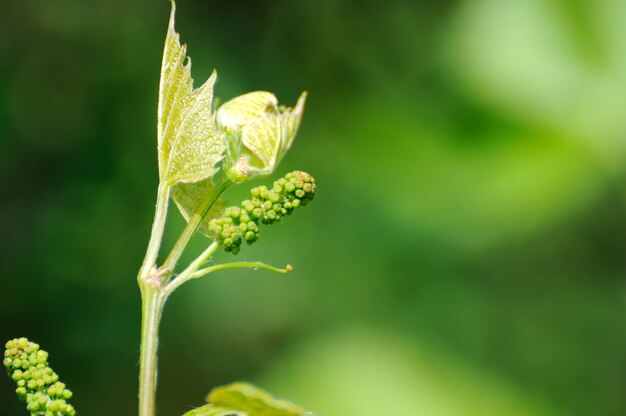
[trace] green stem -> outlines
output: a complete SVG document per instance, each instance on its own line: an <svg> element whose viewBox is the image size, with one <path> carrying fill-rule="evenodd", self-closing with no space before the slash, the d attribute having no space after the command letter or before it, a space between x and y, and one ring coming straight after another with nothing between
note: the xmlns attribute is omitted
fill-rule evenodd
<svg viewBox="0 0 626 416"><path fill-rule="evenodd" d="M173 247L170 253L163 264L162 268L167 271L173 271L184 250L191 239L200 226L202 220L213 205L224 191L232 185L232 182L223 177L216 178L216 185L212 193L206 196L194 214L192 215L183 231Z"/></svg>
<svg viewBox="0 0 626 416"><path fill-rule="evenodd" d="M152 273L152 269L155 267L163 236L168 208L170 187L165 184L159 184L157 195L157 200L156 204L155 215L150 238L144 261L139 273L139 279L141 285L141 280Z"/></svg>
<svg viewBox="0 0 626 416"><path fill-rule="evenodd" d="M170 187L161 183L158 188L155 215L150 238L144 261L138 275L138 281L141 292L142 302L142 322L139 387L139 416L154 416L155 412L156 372L158 340L158 328L165 299L160 294L161 283L159 275L156 271L156 263L162 241L168 209Z"/></svg>
<svg viewBox="0 0 626 416"><path fill-rule="evenodd" d="M166 297L162 295L159 281L145 281L140 284L142 296L142 322L140 364L139 395L139 416L155 416L155 401L157 378L157 361L158 335L159 325Z"/></svg>
<svg viewBox="0 0 626 416"><path fill-rule="evenodd" d="M194 273L208 261L219 248L219 244L217 242L213 242L210 246L193 261L181 274L177 276L172 280L164 287L163 292L164 296L168 296L177 288L182 284L191 278Z"/></svg>
<svg viewBox="0 0 626 416"><path fill-rule="evenodd" d="M293 270L289 264L284 268L279 268L260 262L236 262L221 264L199 269L212 256L219 246L214 242L203 254L183 272L170 282L166 286L163 290L164 296L168 296L181 285L189 280L199 278L216 271L234 268L245 268L262 269L284 274L288 273Z"/></svg>
<svg viewBox="0 0 626 416"><path fill-rule="evenodd" d="M288 265L284 268L279 268L260 262L233 262L231 263L219 264L199 270L191 275L190 278L198 278L210 273L220 270L235 268L245 268L262 269L284 274L288 273L292 271L292 266Z"/></svg>
<svg viewBox="0 0 626 416"><path fill-rule="evenodd" d="M168 209L170 186L166 184L159 184L155 216L150 239L144 261L139 273L138 280L141 291L142 301L142 324L140 362L139 397L139 416L155 416L155 404L157 372L158 329L165 301L170 292L165 292L163 286L164 278L174 268L187 244L198 228L202 219L221 194L231 185L230 181L223 179L217 179L214 191L204 199L177 241L161 269L157 270L156 263L162 241ZM203 265L217 249L216 244L203 262L197 259L187 269L191 273Z"/></svg>

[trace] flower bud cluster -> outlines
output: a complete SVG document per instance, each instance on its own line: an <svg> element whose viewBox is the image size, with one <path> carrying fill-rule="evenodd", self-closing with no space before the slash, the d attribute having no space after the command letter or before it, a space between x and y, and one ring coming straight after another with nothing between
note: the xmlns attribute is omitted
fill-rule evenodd
<svg viewBox="0 0 626 416"><path fill-rule="evenodd" d="M30 342L24 337L7 342L3 362L9 375L17 384L16 392L21 400L25 401L31 416L72 416L76 415L75 408L66 402L72 397L72 393L63 383L59 382L59 376L47 365L48 353L40 348L38 344Z"/></svg>
<svg viewBox="0 0 626 416"><path fill-rule="evenodd" d="M305 205L313 199L316 190L315 179L306 172L294 171L274 182L270 190L265 185L251 189L251 199L245 200L238 206L233 206L226 209L223 216L209 221L209 231L213 237L227 252L238 253L243 241L251 244L259 239L259 224L272 224L280 221L283 217L291 214L294 209Z"/></svg>

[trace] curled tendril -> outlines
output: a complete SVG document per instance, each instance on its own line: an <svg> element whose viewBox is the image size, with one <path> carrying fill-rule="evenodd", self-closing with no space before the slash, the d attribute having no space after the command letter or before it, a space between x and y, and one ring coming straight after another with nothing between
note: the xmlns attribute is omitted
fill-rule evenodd
<svg viewBox="0 0 626 416"><path fill-rule="evenodd" d="M271 190L264 185L251 189L251 199L242 201L240 205L226 208L223 216L209 221L209 231L213 237L226 251L235 254L239 253L243 240L250 245L259 239L259 225L276 223L286 216L291 214L294 209L305 205L314 198L316 189L315 180L310 174L302 171L294 171L274 182Z"/></svg>

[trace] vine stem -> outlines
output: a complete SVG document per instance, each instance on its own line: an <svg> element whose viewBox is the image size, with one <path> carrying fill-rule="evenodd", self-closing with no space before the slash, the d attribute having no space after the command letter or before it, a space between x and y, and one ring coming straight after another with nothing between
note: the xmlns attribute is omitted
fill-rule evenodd
<svg viewBox="0 0 626 416"><path fill-rule="evenodd" d="M170 187L166 184L160 183L158 188L155 215L150 238L144 260L138 275L138 283L140 288L142 301L142 322L140 356L139 396L139 416L155 416L155 399L157 371L158 328L165 300L161 295L161 287L160 277L157 271L156 263L163 237L168 210Z"/></svg>
<svg viewBox="0 0 626 416"><path fill-rule="evenodd" d="M150 274L140 280L140 285L142 300L142 320L139 385L139 416L155 416L155 410L157 375L157 359L159 326L165 302L174 290L186 280L186 276L191 275L206 263L219 248L219 244L214 242L176 278L166 286L159 272Z"/></svg>
<svg viewBox="0 0 626 416"><path fill-rule="evenodd" d="M142 300L142 321L140 363L139 392L139 416L155 416L155 406L157 375L157 362L158 336L159 324L161 319L165 298L162 294L160 287L146 283L141 286Z"/></svg>
<svg viewBox="0 0 626 416"><path fill-rule="evenodd" d="M187 245L198 228L203 218L218 198L233 183L225 179L219 179L213 192L206 197L192 216L164 263L159 269L156 264L162 242L167 215L171 186L167 183L161 183L158 188L155 215L150 238L144 260L138 275L138 283L140 288L142 301L142 322L140 356L139 397L139 416L154 416L156 396L158 335L159 327L164 305L168 297L175 288L165 291L165 285L175 266ZM218 248L215 242L185 270L190 274L194 272L206 262Z"/></svg>

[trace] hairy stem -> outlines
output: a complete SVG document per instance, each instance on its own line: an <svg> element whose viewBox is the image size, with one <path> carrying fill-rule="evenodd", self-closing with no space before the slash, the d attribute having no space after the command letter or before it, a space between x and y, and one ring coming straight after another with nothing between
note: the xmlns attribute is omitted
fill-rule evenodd
<svg viewBox="0 0 626 416"><path fill-rule="evenodd" d="M170 188L165 184L161 183L158 188L155 215L150 238L144 261L139 273L139 279L140 281L151 273L152 269L156 266L156 262L163 236L168 208Z"/></svg>
<svg viewBox="0 0 626 416"><path fill-rule="evenodd" d="M233 183L224 177L216 178L216 185L212 192L206 196L194 214L192 215L183 231L165 261L162 267L164 270L173 271L185 248L199 227L202 220L213 205L225 190L231 186Z"/></svg>
<svg viewBox="0 0 626 416"><path fill-rule="evenodd" d="M165 184L161 183L158 188L155 215L150 238L144 261L138 275L138 281L141 292L142 304L142 325L140 355L139 400L139 416L154 416L155 410L156 372L158 340L158 328L164 302L164 298L160 294L161 279L156 271L156 263L162 241L168 209L170 187Z"/></svg>
<svg viewBox="0 0 626 416"><path fill-rule="evenodd" d="M142 303L142 322L140 364L139 395L139 416L155 416L155 402L157 378L157 363L158 335L159 325L165 301L165 297L161 293L160 285L151 285L149 281L141 283Z"/></svg>
<svg viewBox="0 0 626 416"><path fill-rule="evenodd" d="M232 184L226 180L218 180L214 191L205 198L198 209L193 215L161 268L157 268L156 263L162 241L167 214L170 190L170 186L166 184L160 184L158 189L156 211L150 239L144 261L139 273L138 280L141 291L142 301L142 321L139 388L139 416L155 416L155 404L157 372L158 331L164 303L171 291L165 292L163 286L164 282L175 266L188 243L198 228L202 219L222 193ZM205 251L206 257L201 256L188 267L188 275L198 270L219 247L215 244L210 247L211 253Z"/></svg>

